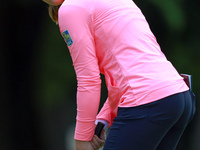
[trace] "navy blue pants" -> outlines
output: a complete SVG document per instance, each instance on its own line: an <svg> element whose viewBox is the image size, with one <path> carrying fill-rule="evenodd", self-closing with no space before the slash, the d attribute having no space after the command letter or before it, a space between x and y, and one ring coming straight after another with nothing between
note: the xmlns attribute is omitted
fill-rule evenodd
<svg viewBox="0 0 200 150"><path fill-rule="evenodd" d="M109 132L104 146L104 150L175 150L179 140L186 127L193 117L195 112L195 97L191 91L187 91L185 92L176 94L151 103L135 107L125 108L119 108L117 117L114 120Z"/></svg>

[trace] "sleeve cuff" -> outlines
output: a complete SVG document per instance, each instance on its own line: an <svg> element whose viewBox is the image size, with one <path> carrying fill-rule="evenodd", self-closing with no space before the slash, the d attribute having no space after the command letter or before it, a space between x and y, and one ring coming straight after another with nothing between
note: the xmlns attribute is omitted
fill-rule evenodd
<svg viewBox="0 0 200 150"><path fill-rule="evenodd" d="M76 125L74 139L82 141L90 141L92 138L94 134L95 126L94 121L91 121L85 122L77 120Z"/></svg>

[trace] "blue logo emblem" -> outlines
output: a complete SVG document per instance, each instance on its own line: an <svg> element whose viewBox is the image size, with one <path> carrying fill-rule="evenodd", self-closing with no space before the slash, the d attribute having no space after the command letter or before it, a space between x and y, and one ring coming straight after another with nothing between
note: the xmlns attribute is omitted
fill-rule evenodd
<svg viewBox="0 0 200 150"><path fill-rule="evenodd" d="M69 30L64 31L62 34L64 39L68 46L71 46L73 43L72 39L68 31Z"/></svg>

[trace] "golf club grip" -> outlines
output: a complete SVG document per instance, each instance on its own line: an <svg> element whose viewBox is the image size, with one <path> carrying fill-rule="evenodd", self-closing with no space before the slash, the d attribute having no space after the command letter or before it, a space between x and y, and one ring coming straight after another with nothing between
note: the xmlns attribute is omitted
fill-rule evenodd
<svg viewBox="0 0 200 150"><path fill-rule="evenodd" d="M95 129L95 136L96 134L99 138L100 136L102 131L105 125L106 124L104 124L100 122L99 121Z"/></svg>

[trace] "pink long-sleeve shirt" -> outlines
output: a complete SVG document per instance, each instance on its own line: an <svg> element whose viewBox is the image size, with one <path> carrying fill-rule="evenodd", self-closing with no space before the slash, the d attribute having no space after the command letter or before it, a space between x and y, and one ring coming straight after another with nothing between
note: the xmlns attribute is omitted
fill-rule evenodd
<svg viewBox="0 0 200 150"><path fill-rule="evenodd" d="M95 127L95 120L98 119L106 120L111 125L114 117L116 117L118 107L132 107L152 102L173 94L188 90L188 88L171 63L166 58L162 52L156 39L151 31L147 22L141 11L132 0L65 0L59 10L59 24L60 30L67 44L71 55L77 78L78 83L77 92L77 119L75 133L75 139L85 141L91 140L93 136ZM108 91L108 98L100 112L96 117L99 107L101 84L100 73L104 73Z"/></svg>

